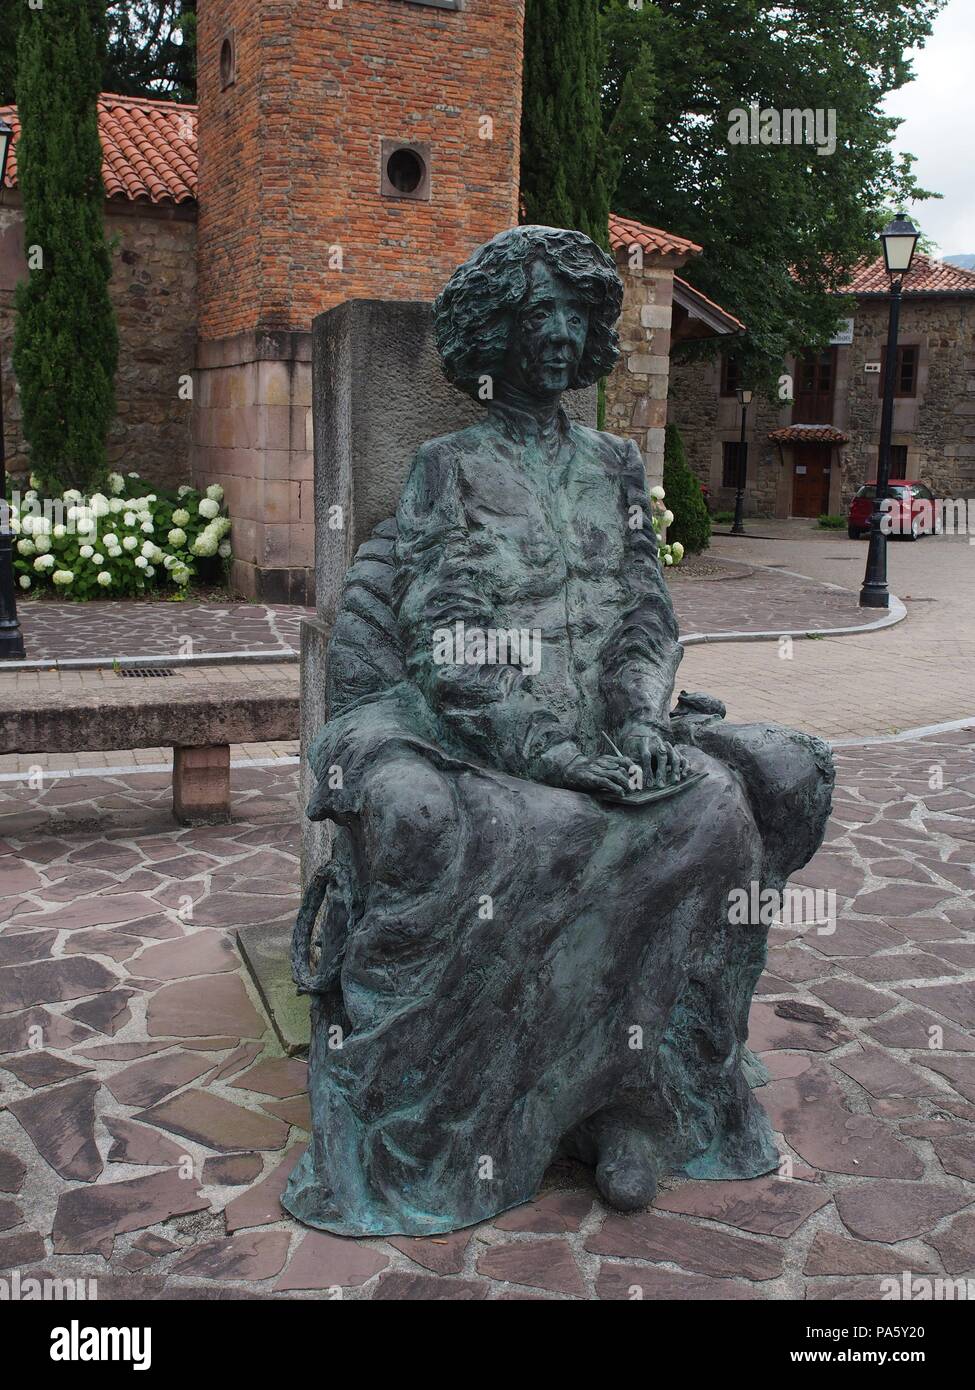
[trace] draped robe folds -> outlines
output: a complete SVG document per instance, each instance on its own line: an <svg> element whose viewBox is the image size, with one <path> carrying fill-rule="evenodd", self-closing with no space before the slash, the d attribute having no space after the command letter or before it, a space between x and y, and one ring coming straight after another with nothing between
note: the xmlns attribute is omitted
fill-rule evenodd
<svg viewBox="0 0 975 1390"><path fill-rule="evenodd" d="M563 769L577 754L602 755L628 725L668 726L681 647L650 521L642 461L635 444L570 423L561 411L549 424L497 403L478 424L420 448L392 525L360 549L328 651L330 719L310 751L318 787L308 813L337 825L316 949L333 963L313 997L309 1076L313 1135L282 1200L302 1222L344 1235L434 1234L473 1224L533 1197L550 1162L563 1152L594 1161L594 1121L611 1114L650 1135L658 1171L710 1178L756 1177L779 1163L767 1118L749 1089L759 1069L745 1047L749 1003L765 960L767 927L728 921L731 889L779 886L816 851L828 816L832 770L826 745L793 730L723 724L719 702L693 698L679 705L670 726L702 781L667 800L626 808L559 785ZM434 633L461 622L469 630L528 630L541 638L538 668L436 661Z"/></svg>

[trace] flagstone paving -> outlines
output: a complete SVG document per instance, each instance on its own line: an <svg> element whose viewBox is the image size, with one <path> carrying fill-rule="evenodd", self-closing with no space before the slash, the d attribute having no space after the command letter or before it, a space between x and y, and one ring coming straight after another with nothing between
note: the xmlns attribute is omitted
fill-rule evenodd
<svg viewBox="0 0 975 1390"><path fill-rule="evenodd" d="M169 658L249 651L297 652L300 619L314 611L294 605L272 605L231 601L198 603L190 602L90 601L81 606L77 603L30 599L17 603L27 656L29 660L108 659L136 656Z"/></svg>
<svg viewBox="0 0 975 1390"><path fill-rule="evenodd" d="M605 1210L582 1166L555 1164L537 1200L472 1230L440 1238L349 1241L301 1228L280 1209L279 1193L307 1138L304 1062L283 1056L232 945L239 923L290 921L296 906L298 832L293 765L237 769L234 823L195 830L173 826L166 773L47 778L39 790L0 784L0 1115L0 1268L98 1279L101 1298L602 1299L810 1300L882 1297L884 1278L975 1276L975 735L960 731L915 742L839 750L839 783L827 841L795 886L836 894L836 915L824 928L773 927L768 969L754 1008L750 1043L770 1072L758 1093L772 1117L783 1159L781 1173L744 1182L665 1181L651 1210L624 1217Z"/></svg>

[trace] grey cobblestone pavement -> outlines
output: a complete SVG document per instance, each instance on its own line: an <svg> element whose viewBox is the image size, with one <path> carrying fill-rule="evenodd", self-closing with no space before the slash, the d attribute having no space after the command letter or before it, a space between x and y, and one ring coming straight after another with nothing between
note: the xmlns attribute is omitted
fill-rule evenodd
<svg viewBox="0 0 975 1390"><path fill-rule="evenodd" d="M773 928L769 965L754 1007L750 1044L771 1072L759 1093L779 1134L782 1174L737 1184L666 1180L651 1210L623 1217L604 1209L581 1166L553 1167L538 1200L478 1228L438 1239L351 1242L304 1230L280 1211L277 1193L308 1133L304 1063L282 1055L232 944L234 927L291 920L295 906L297 827L293 766L237 768L233 824L193 830L172 825L167 774L46 777L39 788L0 784L0 1218L0 1267L98 1280L98 1297L436 1299L878 1299L886 1278L975 1276L975 968L975 740L969 730L914 742L839 751L839 786L827 842L796 885L836 893L835 930Z"/></svg>

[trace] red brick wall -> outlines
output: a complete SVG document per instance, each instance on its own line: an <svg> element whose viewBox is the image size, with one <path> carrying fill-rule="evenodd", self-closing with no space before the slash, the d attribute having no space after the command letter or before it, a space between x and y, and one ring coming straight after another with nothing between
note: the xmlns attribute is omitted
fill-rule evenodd
<svg viewBox="0 0 975 1390"><path fill-rule="evenodd" d="M200 336L208 340L255 329L308 329L316 313L352 297L433 298L452 269L478 244L517 221L518 148L523 0L470 0L457 12L394 0L343 0L339 9L324 0L199 0L200 197L199 246ZM431 144L432 193L430 202L380 197L380 147L383 137ZM232 29L236 40L236 83L221 91L219 64L221 40ZM480 138L481 117L493 120L493 139ZM343 269L329 268L335 246L342 249Z"/></svg>

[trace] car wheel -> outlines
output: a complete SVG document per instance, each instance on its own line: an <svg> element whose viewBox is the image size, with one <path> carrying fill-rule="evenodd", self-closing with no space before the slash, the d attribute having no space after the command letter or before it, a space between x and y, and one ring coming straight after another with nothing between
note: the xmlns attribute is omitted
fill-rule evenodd
<svg viewBox="0 0 975 1390"><path fill-rule="evenodd" d="M861 537L861 532L859 528L852 526L848 526L848 537L853 540L857 540Z"/></svg>
<svg viewBox="0 0 975 1390"><path fill-rule="evenodd" d="M910 531L904 538L910 541L917 541L921 535L921 528L919 519L914 518L911 523Z"/></svg>

